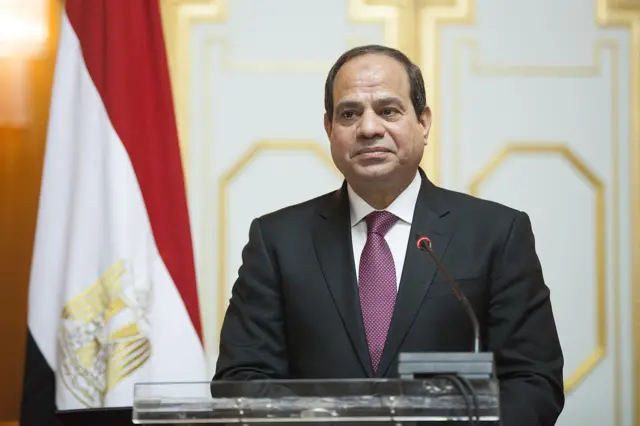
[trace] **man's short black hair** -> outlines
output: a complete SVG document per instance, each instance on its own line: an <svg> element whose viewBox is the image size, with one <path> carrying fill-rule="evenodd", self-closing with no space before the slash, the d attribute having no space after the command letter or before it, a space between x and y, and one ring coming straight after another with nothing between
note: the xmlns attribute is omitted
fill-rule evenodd
<svg viewBox="0 0 640 426"><path fill-rule="evenodd" d="M329 120L332 121L334 110L333 89L336 76L341 67L350 60L359 56L370 54L381 54L386 55L400 62L404 67L408 75L410 86L410 97L417 117L419 117L426 107L426 96L424 82L422 74L418 66L413 63L405 54L396 49L379 45L366 45L353 48L341 55L329 71L325 85L325 96L324 94L325 110Z"/></svg>

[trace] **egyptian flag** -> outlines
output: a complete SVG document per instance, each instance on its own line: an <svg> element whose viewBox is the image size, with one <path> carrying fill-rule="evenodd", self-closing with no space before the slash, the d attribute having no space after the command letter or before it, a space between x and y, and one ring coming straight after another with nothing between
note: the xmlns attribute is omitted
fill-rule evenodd
<svg viewBox="0 0 640 426"><path fill-rule="evenodd" d="M194 263L185 190L158 0L65 0L51 104L29 292L29 330L21 425L49 425L54 410L132 406L134 382L207 381Z"/></svg>

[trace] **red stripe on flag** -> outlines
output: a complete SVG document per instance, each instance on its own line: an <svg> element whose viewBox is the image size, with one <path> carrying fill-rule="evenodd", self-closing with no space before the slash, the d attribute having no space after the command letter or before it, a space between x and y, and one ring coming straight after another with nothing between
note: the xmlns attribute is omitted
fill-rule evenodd
<svg viewBox="0 0 640 426"><path fill-rule="evenodd" d="M66 0L66 14L79 39L88 71L101 97L112 124L127 150L141 189L159 252L183 300L197 334L202 338L188 211L170 83L158 0L133 1L129 0Z"/></svg>

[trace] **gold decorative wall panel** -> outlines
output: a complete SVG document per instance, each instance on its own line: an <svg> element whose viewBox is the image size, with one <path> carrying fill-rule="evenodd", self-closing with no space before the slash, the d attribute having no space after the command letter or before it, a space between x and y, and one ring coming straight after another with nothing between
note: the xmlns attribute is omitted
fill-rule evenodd
<svg viewBox="0 0 640 426"><path fill-rule="evenodd" d="M631 247L632 271L631 275L632 305L632 326L634 354L634 386L633 390L634 424L640 426L640 362L640 53L640 0L597 0L596 11L596 22L603 27L622 27L628 29L630 33L630 48L628 53L630 68L630 151L629 157L631 178Z"/></svg>
<svg viewBox="0 0 640 426"><path fill-rule="evenodd" d="M453 158L451 165L453 169L453 181L454 187L460 187L461 179L460 167L462 151L460 132L463 125L460 110L462 102L460 90L462 83L462 56L465 48L470 51L470 72L476 76L533 78L538 77L567 78L598 77L602 75L602 68L606 54L610 56L611 76L611 123L619 123L619 46L615 40L603 39L597 39L594 45L591 65L579 66L497 66L486 63L480 58L477 40L470 38L460 38L455 41L453 65L454 72L452 94L453 133L452 131ZM614 125L611 137L612 153L614 160L613 168L617 171L619 155L619 127Z"/></svg>
<svg viewBox="0 0 640 426"><path fill-rule="evenodd" d="M575 370L567 375L565 381L565 393L571 393L600 362L605 357L607 350L607 333L605 303L606 297L605 265L606 261L605 248L605 221L606 201L604 185L600 179L566 144L558 143L533 143L507 143L498 153L472 180L469 186L471 195L479 196L479 190L483 183L495 173L503 163L515 156L559 155L584 178L595 195L594 209L595 213L595 220L593 233L595 246L594 273L596 280L595 292L596 296L596 345ZM620 244L616 233L614 246ZM613 209L617 216L617 203ZM619 384L616 384L616 392L619 388ZM614 315L619 318L619 311Z"/></svg>
<svg viewBox="0 0 640 426"><path fill-rule="evenodd" d="M189 131L190 127L189 100L189 89L192 59L191 54L191 25L196 22L223 22L227 16L227 0L161 0L161 12L171 79L176 118L183 165L185 170L188 170L189 160L189 152L187 145L190 138ZM185 179L189 174L185 173Z"/></svg>

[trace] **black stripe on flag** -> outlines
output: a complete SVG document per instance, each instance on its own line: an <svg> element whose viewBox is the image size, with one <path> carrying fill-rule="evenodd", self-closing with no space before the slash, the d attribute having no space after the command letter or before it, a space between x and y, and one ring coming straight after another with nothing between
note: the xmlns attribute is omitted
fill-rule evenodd
<svg viewBox="0 0 640 426"><path fill-rule="evenodd" d="M56 416L55 393L55 375L40 350L29 329L28 332L26 350L25 368L24 373L20 420L20 426L57 426L61 425Z"/></svg>

